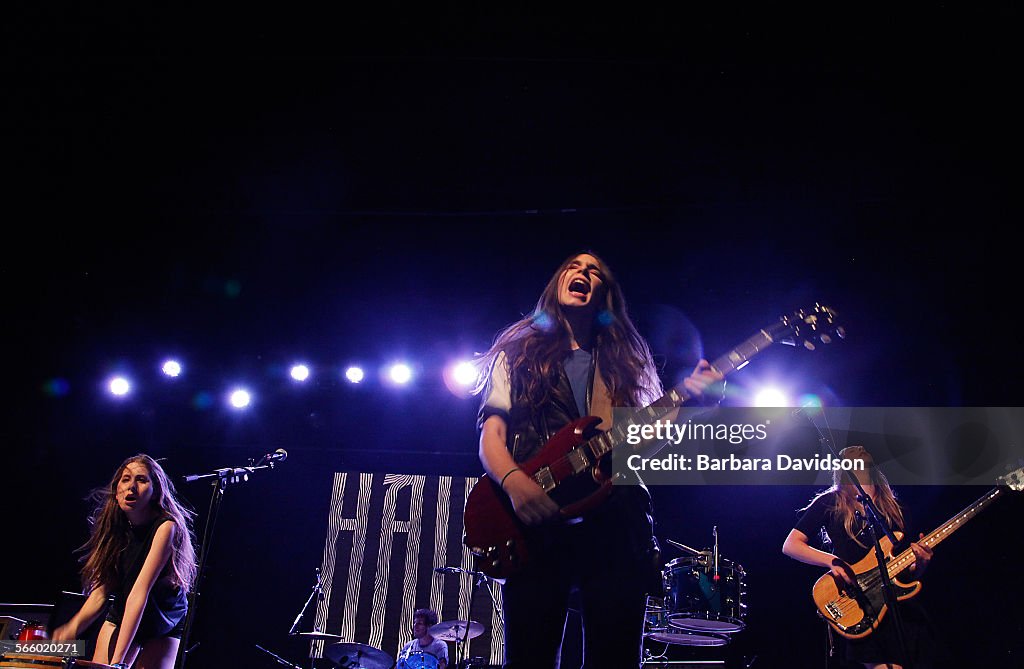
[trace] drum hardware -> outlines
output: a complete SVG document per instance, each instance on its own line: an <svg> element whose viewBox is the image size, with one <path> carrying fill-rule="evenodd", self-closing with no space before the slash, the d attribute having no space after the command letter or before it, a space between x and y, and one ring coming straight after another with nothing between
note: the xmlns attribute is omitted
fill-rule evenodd
<svg viewBox="0 0 1024 669"><path fill-rule="evenodd" d="M325 646L324 656L343 669L392 669L394 662L391 656L378 648L365 644L349 642L340 642Z"/></svg>
<svg viewBox="0 0 1024 669"><path fill-rule="evenodd" d="M679 629L671 625L668 619L669 611L666 607L662 598L648 597L645 616L643 637L645 641L674 645L695 646L725 646L732 640L728 635L718 633Z"/></svg>
<svg viewBox="0 0 1024 669"><path fill-rule="evenodd" d="M484 627L481 623L474 621L451 620L438 623L430 627L428 631L432 637L446 641L457 642L462 642L479 636L484 632Z"/></svg>
<svg viewBox="0 0 1024 669"><path fill-rule="evenodd" d="M746 592L745 581L745 571L742 566L733 564L730 560L720 558L717 575L709 555L698 558L678 558L669 562L663 573L666 606L669 612L667 618L670 626L688 631L711 632L729 634L745 629L746 604L742 601Z"/></svg>
<svg viewBox="0 0 1024 669"><path fill-rule="evenodd" d="M292 669L304 669L299 665L295 664L258 645L259 644L254 644L256 648L260 650L274 658L278 663L283 665Z"/></svg>
<svg viewBox="0 0 1024 669"><path fill-rule="evenodd" d="M49 640L49 636L46 625L36 621L28 620L18 633L17 640L24 641Z"/></svg>
<svg viewBox="0 0 1024 669"><path fill-rule="evenodd" d="M320 567L316 567L315 572L316 576L315 581L309 596L298 614L294 620L289 631L289 635L295 635L307 611L314 599L323 599L322 579ZM341 641L340 637L336 640Z"/></svg>
<svg viewBox="0 0 1024 669"><path fill-rule="evenodd" d="M326 641L339 642L345 638L340 635L330 634L322 632L312 631L314 632L300 632L295 634L295 636L303 637L311 641L316 641L321 640Z"/></svg>
<svg viewBox="0 0 1024 669"><path fill-rule="evenodd" d="M685 550L689 555L668 562L662 572L663 597L653 603L661 609L656 611L648 610L647 632L659 634L666 643L686 643L689 639L700 645L722 645L722 637L728 643L728 635L744 630L747 612L746 595L746 572L742 566L722 557L719 550L718 531L716 525L713 529L714 541L712 549L699 551L672 540L665 541L675 547ZM696 633L704 638L679 637L679 641L672 641L675 637L664 633L678 631Z"/></svg>

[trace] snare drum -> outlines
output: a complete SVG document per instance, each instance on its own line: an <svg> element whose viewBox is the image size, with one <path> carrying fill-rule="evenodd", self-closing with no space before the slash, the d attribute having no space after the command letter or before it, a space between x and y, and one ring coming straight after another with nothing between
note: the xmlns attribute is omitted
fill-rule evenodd
<svg viewBox="0 0 1024 669"><path fill-rule="evenodd" d="M746 605L744 601L746 589L744 568L720 557L718 567L718 581L714 577L714 567L709 553L702 553L697 556L678 558L668 563L663 573L668 623L671 627L690 632L722 634L735 633L745 628Z"/></svg>
<svg viewBox="0 0 1024 669"><path fill-rule="evenodd" d="M436 657L428 653L418 651L411 652L401 657L396 665L396 669L438 669L439 665L438 661Z"/></svg>

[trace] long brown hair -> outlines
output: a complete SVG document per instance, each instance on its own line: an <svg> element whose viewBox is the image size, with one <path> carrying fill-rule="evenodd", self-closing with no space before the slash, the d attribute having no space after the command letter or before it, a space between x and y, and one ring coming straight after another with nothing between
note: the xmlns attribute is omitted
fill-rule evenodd
<svg viewBox="0 0 1024 669"><path fill-rule="evenodd" d="M614 406L644 406L662 394L662 386L647 343L632 323L621 287L608 265L592 251L581 251L570 256L561 263L547 283L531 313L500 331L491 347L476 361L485 372L473 392L483 391L494 364L503 352L510 370L524 370L521 388L514 388L513 393L535 407L549 400L552 389L558 382L558 366L570 349L570 328L558 300L558 285L560 276L573 260L583 254L591 255L597 260L605 290L604 303L595 313L594 349L601 375Z"/></svg>
<svg viewBox="0 0 1024 669"><path fill-rule="evenodd" d="M91 531L89 539L79 550L84 553L81 574L86 588L92 590L99 586L113 587L118 581L117 569L120 555L127 547L130 539L131 527L126 515L119 507L116 497L118 483L126 467L135 462L147 468L153 487L152 506L159 511L160 516L173 520L171 567L170 579L187 592L195 582L197 568L192 529L195 514L178 500L173 483L159 464L147 454L137 454L123 461L115 471L108 486L91 491L90 497L95 505L89 520Z"/></svg>
<svg viewBox="0 0 1024 669"><path fill-rule="evenodd" d="M887 478L874 461L869 451L863 445L851 445L839 451L839 458L845 460L861 460L864 464L864 468L869 474L869 481L874 487L872 500L888 524L895 529L902 530L904 525L903 514ZM858 492L855 486L845 479L850 473L837 468L833 473L833 485L815 496L803 510L809 508L814 501L829 493L835 492L835 503L832 511L841 521L846 532L859 546L869 547L860 541L854 529L858 504L856 497Z"/></svg>

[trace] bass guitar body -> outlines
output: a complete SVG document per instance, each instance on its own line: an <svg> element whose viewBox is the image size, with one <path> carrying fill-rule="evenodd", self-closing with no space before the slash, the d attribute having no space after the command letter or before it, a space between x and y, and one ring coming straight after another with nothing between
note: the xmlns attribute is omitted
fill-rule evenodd
<svg viewBox="0 0 1024 669"><path fill-rule="evenodd" d="M838 633L847 638L856 639L865 637L876 629L885 615L888 608L875 554L873 549L863 559L851 566L856 577L857 587L853 592L841 591L831 572L819 578L812 589L812 596L820 614ZM897 576L891 579L897 600L904 600L917 595L921 588L919 580L904 584ZM892 560L892 544L888 537L881 537L880 544L887 562ZM898 539L902 535L896 532Z"/></svg>

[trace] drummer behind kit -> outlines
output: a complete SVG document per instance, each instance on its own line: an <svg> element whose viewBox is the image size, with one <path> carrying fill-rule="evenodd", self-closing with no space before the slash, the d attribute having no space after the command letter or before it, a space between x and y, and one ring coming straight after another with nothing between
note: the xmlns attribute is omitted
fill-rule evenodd
<svg viewBox="0 0 1024 669"><path fill-rule="evenodd" d="M699 551L669 539L669 544L690 554L668 562L662 572L663 597L649 597L644 622L644 640L668 644L690 646L725 646L731 641L732 635L746 628L746 572L742 566L721 557L718 550L717 526L714 530L714 549Z"/></svg>

